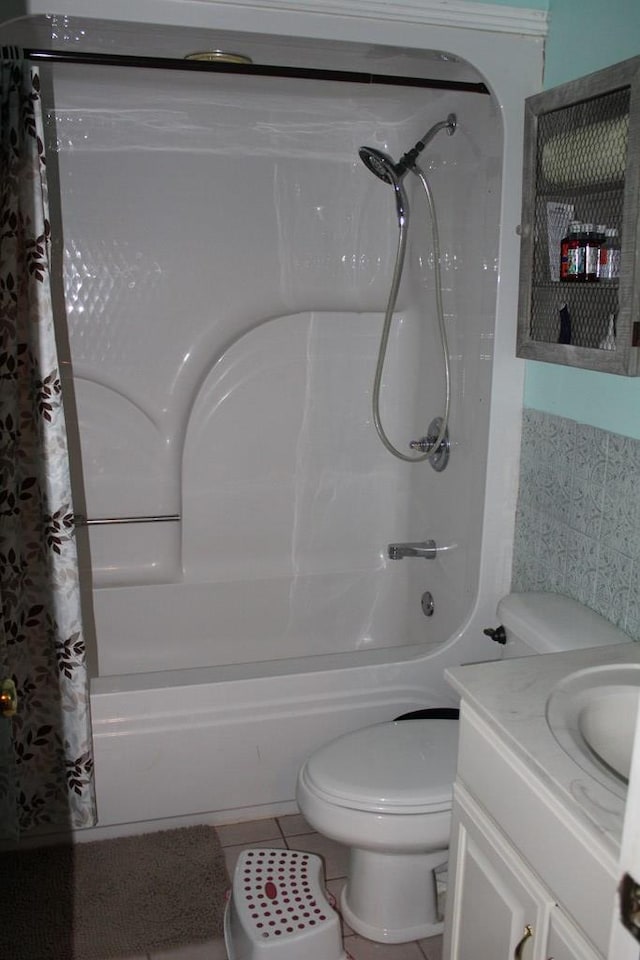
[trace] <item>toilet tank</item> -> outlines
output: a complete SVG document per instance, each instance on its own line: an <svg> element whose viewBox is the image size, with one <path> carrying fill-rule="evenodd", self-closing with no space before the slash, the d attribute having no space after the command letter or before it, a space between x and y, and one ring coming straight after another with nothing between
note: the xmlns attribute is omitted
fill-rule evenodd
<svg viewBox="0 0 640 960"><path fill-rule="evenodd" d="M503 657L513 657L566 651L575 649L630 642L630 637L594 611L575 600L561 594L537 592L510 593L499 601L497 608L498 618L506 633L506 642L503 648Z"/></svg>

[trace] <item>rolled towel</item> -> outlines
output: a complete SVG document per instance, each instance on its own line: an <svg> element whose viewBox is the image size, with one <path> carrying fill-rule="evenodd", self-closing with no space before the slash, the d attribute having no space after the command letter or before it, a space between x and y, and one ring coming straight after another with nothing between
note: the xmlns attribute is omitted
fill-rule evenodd
<svg viewBox="0 0 640 960"><path fill-rule="evenodd" d="M627 153L629 116L625 115L613 119L583 126L552 137L543 147L541 163L542 172L547 181L552 184L579 185L613 181L624 177Z"/></svg>

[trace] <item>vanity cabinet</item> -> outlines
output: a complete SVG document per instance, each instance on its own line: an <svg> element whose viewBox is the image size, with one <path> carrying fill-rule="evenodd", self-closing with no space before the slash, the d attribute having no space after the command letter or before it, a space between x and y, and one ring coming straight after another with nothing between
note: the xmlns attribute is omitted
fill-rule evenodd
<svg viewBox="0 0 640 960"><path fill-rule="evenodd" d="M640 375L640 297L636 263L639 246L640 56L526 99L525 124L517 356L625 375ZM561 244L573 221L581 225L568 256L569 272L561 271ZM608 242L601 248L600 238L609 230ZM611 253L610 248L618 244L619 252Z"/></svg>
<svg viewBox="0 0 640 960"><path fill-rule="evenodd" d="M449 918L450 960L583 960L601 960L600 955L589 945L515 849L500 832L462 785L456 785L455 793L450 864L455 864L453 889L449 895L453 897L453 908Z"/></svg>
<svg viewBox="0 0 640 960"><path fill-rule="evenodd" d="M607 953L617 874L617 858L601 844L597 834L590 834L550 789L547 779L538 777L526 760L499 736L499 728L489 723L466 702L462 695L458 765L454 792L445 929L445 955L448 960L603 960ZM468 667L453 672L476 669Z"/></svg>

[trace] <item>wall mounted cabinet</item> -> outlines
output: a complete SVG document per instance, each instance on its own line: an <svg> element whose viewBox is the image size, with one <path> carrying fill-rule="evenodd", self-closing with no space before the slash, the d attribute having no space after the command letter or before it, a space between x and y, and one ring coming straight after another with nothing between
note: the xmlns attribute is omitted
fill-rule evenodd
<svg viewBox="0 0 640 960"><path fill-rule="evenodd" d="M640 177L638 167L640 156L640 56L526 99L517 356L630 376L640 375L640 294L638 275ZM581 224L569 256L561 271L561 244L573 221ZM618 240L620 253L611 255L608 248ZM610 239L603 249L600 245L606 229Z"/></svg>

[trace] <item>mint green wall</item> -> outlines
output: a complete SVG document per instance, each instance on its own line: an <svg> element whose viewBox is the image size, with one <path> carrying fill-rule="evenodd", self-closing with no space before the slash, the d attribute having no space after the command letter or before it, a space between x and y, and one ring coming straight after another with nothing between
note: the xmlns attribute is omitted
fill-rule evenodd
<svg viewBox="0 0 640 960"><path fill-rule="evenodd" d="M640 0L549 0L549 31L546 47L544 85L548 88L636 55L640 54ZM525 406L640 439L640 378L619 377L544 363L528 362L526 371Z"/></svg>
<svg viewBox="0 0 640 960"><path fill-rule="evenodd" d="M582 0L578 3L573 0L548 0L549 31L545 53L544 86L550 87L591 72L625 59L640 54L640 3L636 0Z"/></svg>

